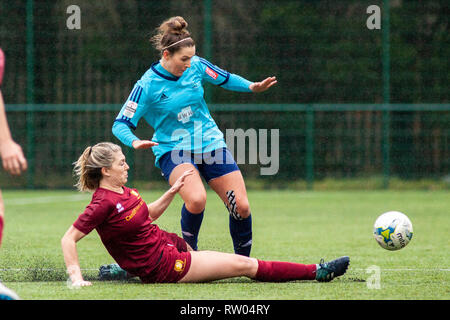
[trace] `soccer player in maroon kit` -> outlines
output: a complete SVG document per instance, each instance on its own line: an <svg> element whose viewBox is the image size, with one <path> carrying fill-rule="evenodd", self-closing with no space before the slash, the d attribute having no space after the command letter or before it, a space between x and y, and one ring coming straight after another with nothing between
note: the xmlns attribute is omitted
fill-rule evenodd
<svg viewBox="0 0 450 320"><path fill-rule="evenodd" d="M132 276L137 276L145 283L203 282L241 276L245 276L258 281L272 281L308 280L329 281L345 273L349 264L349 258L345 256L329 262L316 264L307 264L273 261L264 261L242 255L210 251L193 251L184 239L161 229L153 222L160 217L178 192L183 188L187 176L193 175L193 170L185 171L161 198L148 204L142 199L137 190L126 187L128 166L120 147L112 143L103 142L85 149L75 165L75 172L79 179L77 185L78 189L94 191L91 202L65 234L61 241L64 258L71 281L74 286L88 286L92 283L83 279L76 249L76 243L95 228L105 247L120 267Z"/></svg>
<svg viewBox="0 0 450 320"><path fill-rule="evenodd" d="M1 89L0 91L0 154L3 166L6 171L14 175L18 175L27 169L27 162L23 154L22 147L13 141L8 124ZM0 300L9 299L18 299L18 296L13 292L0 283ZM1 245L4 223L4 206L1 191L0 189L0 245ZM5 57L3 52L0 47L0 86L1 86L3 78L5 63Z"/></svg>

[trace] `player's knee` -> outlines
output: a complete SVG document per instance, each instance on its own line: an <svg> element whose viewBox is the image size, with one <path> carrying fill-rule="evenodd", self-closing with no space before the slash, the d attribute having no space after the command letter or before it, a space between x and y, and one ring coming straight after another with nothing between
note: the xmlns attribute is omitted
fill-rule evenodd
<svg viewBox="0 0 450 320"><path fill-rule="evenodd" d="M206 194L201 193L197 193L189 197L189 199L186 199L185 204L188 211L194 214L196 213L200 213L205 209L206 203Z"/></svg>
<svg viewBox="0 0 450 320"><path fill-rule="evenodd" d="M250 206L248 200L243 200L239 201L238 199L237 204L237 211L239 215L240 216L245 219L249 217L251 213L250 208Z"/></svg>
<svg viewBox="0 0 450 320"><path fill-rule="evenodd" d="M256 259L243 256L239 255L235 255L235 266L234 266L238 274L251 277L257 272L258 264Z"/></svg>
<svg viewBox="0 0 450 320"><path fill-rule="evenodd" d="M236 194L234 190L231 190L226 192L228 203L226 203L226 206L230 214L235 217L244 218L244 219L249 217L251 213L250 208L249 202L246 196L241 196L240 194Z"/></svg>

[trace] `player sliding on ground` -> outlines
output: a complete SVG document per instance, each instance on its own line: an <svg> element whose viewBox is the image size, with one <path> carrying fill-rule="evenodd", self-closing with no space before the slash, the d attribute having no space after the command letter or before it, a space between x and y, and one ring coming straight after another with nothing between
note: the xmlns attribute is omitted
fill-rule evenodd
<svg viewBox="0 0 450 320"><path fill-rule="evenodd" d="M178 192L185 187L185 179L193 174L193 169L185 171L172 185L170 189L156 201L146 204L137 191L126 187L128 166L120 147L112 143L104 142L86 148L75 164L75 172L78 177L77 187L81 191L94 191L91 202L64 235L61 241L64 258L71 281L74 286L90 286L91 282L83 280L75 244L94 229L96 229L105 247L117 263L118 268L107 267L108 271L120 272L139 277L143 283L165 283L202 282L242 276L261 281L277 282L295 280L308 280L329 281L345 273L349 264L349 257L342 257L326 263L312 264L272 261L264 261L242 255L210 251L195 251L179 236L162 230L153 222L160 217Z"/></svg>

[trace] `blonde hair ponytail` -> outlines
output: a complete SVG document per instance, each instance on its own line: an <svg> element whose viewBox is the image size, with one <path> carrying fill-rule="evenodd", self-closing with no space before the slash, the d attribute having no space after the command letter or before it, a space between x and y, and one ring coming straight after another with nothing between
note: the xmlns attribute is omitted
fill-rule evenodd
<svg viewBox="0 0 450 320"><path fill-rule="evenodd" d="M78 179L75 185L79 191L95 191L99 186L102 176L101 168L105 167L110 168L114 160L114 154L119 151L121 151L121 147L115 144L108 142L102 142L92 146L90 146L85 149L82 154L74 164L74 172Z"/></svg>

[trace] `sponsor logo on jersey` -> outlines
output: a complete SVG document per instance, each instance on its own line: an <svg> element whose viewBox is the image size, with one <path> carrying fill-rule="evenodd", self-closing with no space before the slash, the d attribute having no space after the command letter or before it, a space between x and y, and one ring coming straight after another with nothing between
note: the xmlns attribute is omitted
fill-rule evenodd
<svg viewBox="0 0 450 320"><path fill-rule="evenodd" d="M144 203L144 201L142 201L133 209L131 214L125 217L126 222L127 221L130 221L136 214L141 207Z"/></svg>
<svg viewBox="0 0 450 320"><path fill-rule="evenodd" d="M177 117L179 122L180 120L183 124L189 122L190 120L190 118L193 114L193 112L190 106L187 107L182 109L180 113L179 112Z"/></svg>
<svg viewBox="0 0 450 320"><path fill-rule="evenodd" d="M217 73L208 67L207 66L205 72L212 78L215 80L217 79L218 75Z"/></svg>
<svg viewBox="0 0 450 320"><path fill-rule="evenodd" d="M125 117L132 118L134 115L138 106L137 102L129 101L127 103L124 111L123 114Z"/></svg>

